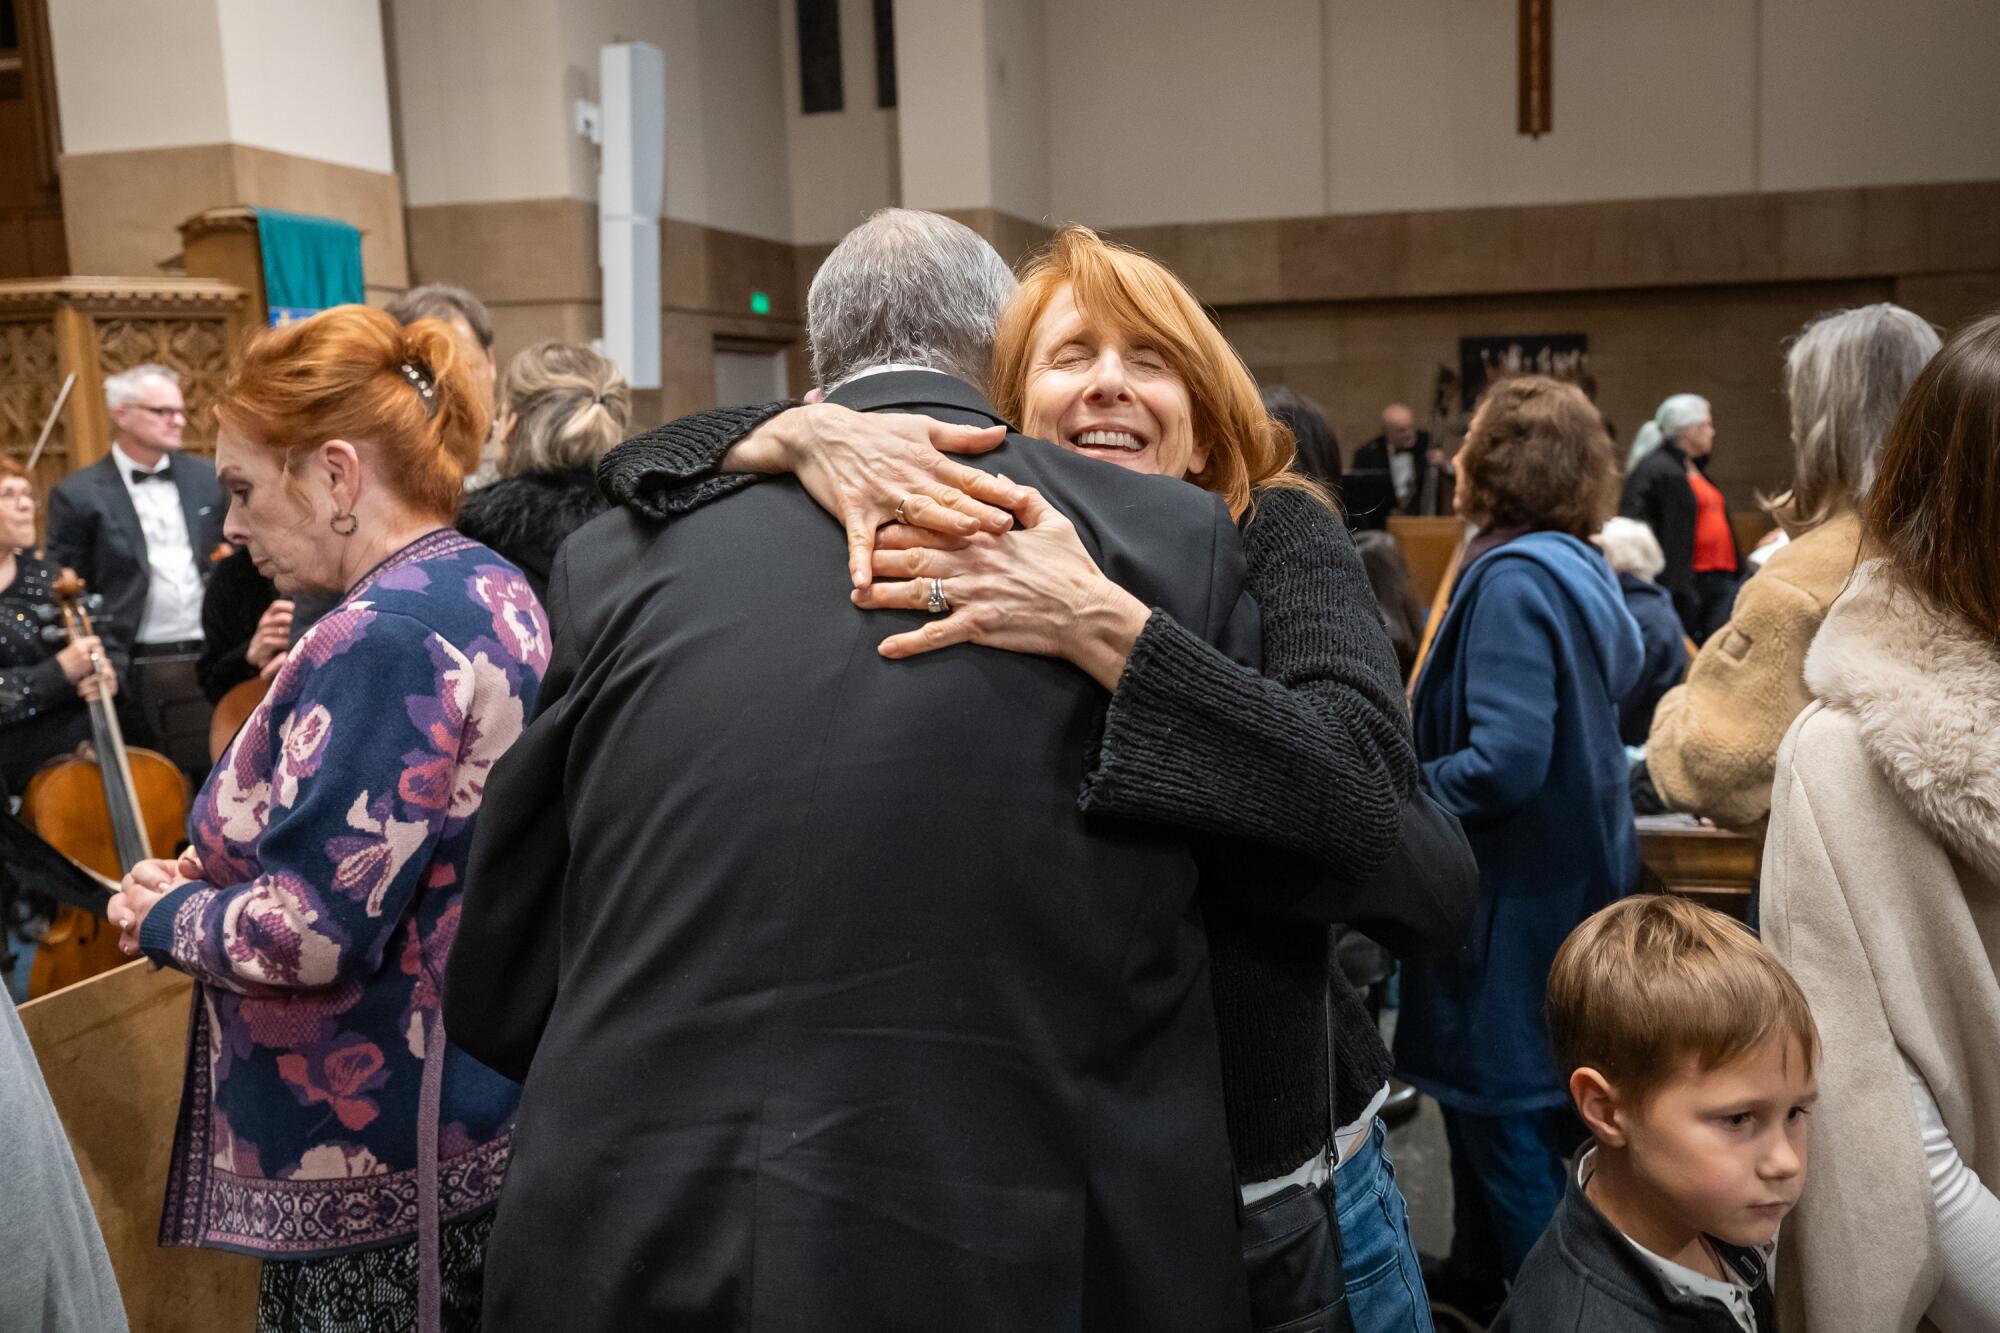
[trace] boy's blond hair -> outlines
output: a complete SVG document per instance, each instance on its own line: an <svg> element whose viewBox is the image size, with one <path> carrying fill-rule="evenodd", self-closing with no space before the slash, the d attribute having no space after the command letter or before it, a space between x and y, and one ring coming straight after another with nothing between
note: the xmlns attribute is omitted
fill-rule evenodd
<svg viewBox="0 0 2000 1333"><path fill-rule="evenodd" d="M1760 1047L1774 1037L1788 1037L1800 1044L1809 1074L1818 1060L1818 1031L1802 989L1781 963L1746 927L1716 911L1672 895L1636 895L1602 909L1579 925L1557 952L1548 984L1548 1021L1555 1054L1566 1075L1583 1066L1595 1069L1622 1093L1641 1099L1692 1064L1697 1071L1711 1070Z"/></svg>

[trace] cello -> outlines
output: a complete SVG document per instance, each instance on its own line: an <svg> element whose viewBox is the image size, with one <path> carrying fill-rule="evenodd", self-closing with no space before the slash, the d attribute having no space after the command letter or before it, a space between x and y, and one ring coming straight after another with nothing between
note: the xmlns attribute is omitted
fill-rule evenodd
<svg viewBox="0 0 2000 1333"><path fill-rule="evenodd" d="M90 747L46 765L31 778L22 797L20 820L66 857L114 884L139 862L176 847L187 818L189 800L186 779L170 760L155 751L126 747L111 696L112 673L109 664L93 652L92 666L106 686L88 705L92 735ZM119 948L119 932L103 914L67 904L61 907L37 947L30 974L30 995L33 999L130 961ZM67 570L53 585L68 639L93 635L82 578Z"/></svg>

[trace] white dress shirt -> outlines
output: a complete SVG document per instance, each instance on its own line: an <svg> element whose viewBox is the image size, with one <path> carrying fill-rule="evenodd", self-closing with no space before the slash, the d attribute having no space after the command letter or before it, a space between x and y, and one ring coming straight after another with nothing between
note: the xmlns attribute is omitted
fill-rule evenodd
<svg viewBox="0 0 2000 1333"><path fill-rule="evenodd" d="M1392 485L1399 506L1408 504L1416 488L1417 470L1415 451L1397 448L1392 446L1389 451L1389 461Z"/></svg>
<svg viewBox="0 0 2000 1333"><path fill-rule="evenodd" d="M204 589L177 485L170 481L134 482L132 472L157 472L171 463L171 455L152 468L142 468L114 442L109 451L138 516L146 545L150 577L148 595L136 638L141 645L202 639L202 606Z"/></svg>

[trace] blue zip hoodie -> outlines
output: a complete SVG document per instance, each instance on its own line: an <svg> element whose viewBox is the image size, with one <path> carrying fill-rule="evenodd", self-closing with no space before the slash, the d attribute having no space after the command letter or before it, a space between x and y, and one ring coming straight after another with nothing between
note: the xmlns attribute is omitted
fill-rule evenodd
<svg viewBox="0 0 2000 1333"><path fill-rule="evenodd" d="M1641 637L1612 572L1597 550L1567 535L1539 531L1510 541L1477 560L1460 579L1414 695L1414 732L1425 781L1437 800L1461 819L1480 868L1481 895L1469 941L1456 955L1408 963L1395 1049L1403 1076L1447 1105L1474 1114L1501 1115L1562 1105L1568 1095L1549 1048L1544 1017L1545 986L1556 949L1578 923L1637 884L1638 856L1618 704L1637 682L1642 660Z"/></svg>

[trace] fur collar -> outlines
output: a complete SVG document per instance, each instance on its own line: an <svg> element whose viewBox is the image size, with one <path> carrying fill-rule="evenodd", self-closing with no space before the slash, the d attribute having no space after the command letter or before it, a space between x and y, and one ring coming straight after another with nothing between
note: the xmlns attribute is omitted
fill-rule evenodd
<svg viewBox="0 0 2000 1333"><path fill-rule="evenodd" d="M1988 875L2000 879L2000 648L1957 618L1933 606L1897 581L1883 560L1862 563L1828 615L1805 660L1805 681L1815 697L1855 718L1863 747L1928 829Z"/></svg>
<svg viewBox="0 0 2000 1333"><path fill-rule="evenodd" d="M496 480L467 495L461 506L458 525L462 532L504 553L514 548L547 546L552 552L571 532L607 507L589 468L532 471Z"/></svg>

